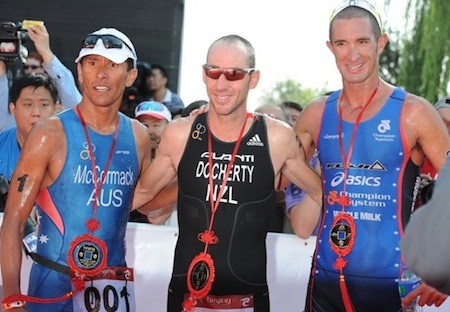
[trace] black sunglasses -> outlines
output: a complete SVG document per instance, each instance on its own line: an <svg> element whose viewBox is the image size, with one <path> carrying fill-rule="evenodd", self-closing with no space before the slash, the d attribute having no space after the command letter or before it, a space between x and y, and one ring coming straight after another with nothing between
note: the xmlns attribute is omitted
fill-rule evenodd
<svg viewBox="0 0 450 312"><path fill-rule="evenodd" d="M23 67L26 71L28 69L32 69L34 70L42 67L43 66L33 65L23 65Z"/></svg>
<svg viewBox="0 0 450 312"><path fill-rule="evenodd" d="M82 48L85 48L90 49L94 48L96 44L99 39L102 39L103 44L106 49L120 49L125 45L135 56L135 54L132 48L125 42L121 39L112 35L99 35L91 34L84 38L82 42Z"/></svg>
<svg viewBox="0 0 450 312"><path fill-rule="evenodd" d="M223 74L228 81L235 81L240 80L244 78L246 74L249 74L255 71L255 68L244 68L246 69L238 68L222 68L214 67L210 65L204 63L203 68L205 73L207 77L214 79L219 79L219 77Z"/></svg>

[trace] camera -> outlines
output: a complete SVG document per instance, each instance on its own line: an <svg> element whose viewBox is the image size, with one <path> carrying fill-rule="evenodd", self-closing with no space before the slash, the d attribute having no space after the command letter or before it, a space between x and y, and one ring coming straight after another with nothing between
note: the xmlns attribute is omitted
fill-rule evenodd
<svg viewBox="0 0 450 312"><path fill-rule="evenodd" d="M4 61L7 63L14 63L20 59L20 55L22 43L27 37L27 32L22 27L22 22L14 23L16 22L0 22L0 60Z"/></svg>

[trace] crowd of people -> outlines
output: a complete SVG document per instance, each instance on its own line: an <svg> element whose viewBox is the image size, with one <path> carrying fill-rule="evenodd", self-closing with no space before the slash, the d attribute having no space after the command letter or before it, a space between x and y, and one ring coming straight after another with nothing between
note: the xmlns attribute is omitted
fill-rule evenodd
<svg viewBox="0 0 450 312"><path fill-rule="evenodd" d="M167 311L271 311L267 274L266 238L268 231L294 233L303 239L316 234L317 242L312 261L305 307L297 308L309 312L398 311L412 303L441 306L449 292L446 264L449 257L441 229L445 229L446 186L449 182L446 161L450 148L450 139L446 116L450 103L446 97L434 107L425 99L386 82L379 76L379 59L388 41L377 10L367 0L343 1L332 13L327 44L342 78L342 88L301 104L290 101L259 106L253 113L248 111L248 93L257 86L260 78L254 46L236 33L216 39L208 48L202 75L208 98L185 105L179 96L168 87L168 77L164 66L139 61L132 41L122 32L114 28L102 28L84 36L77 59L77 80L51 51L49 35L44 25L29 26L28 33L36 48L25 61L23 75L9 86L6 64L0 60L0 177L9 184L0 239L0 258L3 283L2 310L27 311L98 311L103 303L91 293L107 290L115 294L115 311L134 311L134 270L126 264L125 230L129 221L178 226L172 274L168 288ZM424 280L402 300L399 295L398 278L409 265ZM425 206L412 216L419 190L441 176L445 176ZM20 283L23 247L33 260L27 295L21 293ZM421 252L434 239L439 240L444 259L438 259L432 251ZM24 229L31 218L37 230L24 241ZM424 225L433 229L434 223L442 225L429 236L423 236ZM433 168L432 175L424 173L423 163ZM432 211L433 223L427 216Z"/></svg>

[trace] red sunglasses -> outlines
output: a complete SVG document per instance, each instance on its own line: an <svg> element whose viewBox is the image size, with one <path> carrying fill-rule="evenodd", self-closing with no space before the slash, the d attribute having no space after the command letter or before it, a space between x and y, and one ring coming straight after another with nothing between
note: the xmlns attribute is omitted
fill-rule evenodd
<svg viewBox="0 0 450 312"><path fill-rule="evenodd" d="M228 81L235 81L240 80L244 78L246 74L249 74L255 71L255 68L247 68L243 69L239 68L222 68L214 67L210 65L204 63L203 68L205 73L207 77L214 79L217 79L223 74Z"/></svg>

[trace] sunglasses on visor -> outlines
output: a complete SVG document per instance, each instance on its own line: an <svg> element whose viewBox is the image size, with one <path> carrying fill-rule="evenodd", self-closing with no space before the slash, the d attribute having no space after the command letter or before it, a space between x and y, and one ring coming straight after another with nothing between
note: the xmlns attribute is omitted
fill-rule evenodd
<svg viewBox="0 0 450 312"><path fill-rule="evenodd" d="M99 39L102 39L103 44L106 49L110 49L114 48L117 49L121 49L124 45L134 54L133 50L127 43L123 41L119 38L112 35L99 35L91 34L84 38L82 42L82 48L85 48L90 49L94 48L96 44Z"/></svg>
<svg viewBox="0 0 450 312"><path fill-rule="evenodd" d="M150 110L151 111L158 111L162 112L164 109L165 108L161 105L156 104L158 103L151 102L148 102L141 104L137 106L137 112Z"/></svg>
<svg viewBox="0 0 450 312"><path fill-rule="evenodd" d="M255 71L255 68L244 68L246 69L238 68L220 68L211 66L207 64L203 64L203 68L206 76L213 79L217 79L223 74L228 81L235 81L240 80L244 78L246 74L249 74Z"/></svg>

